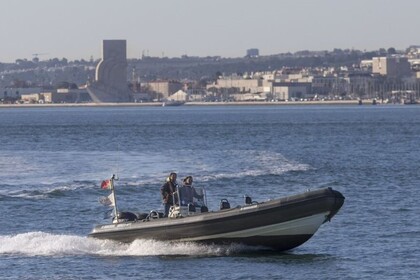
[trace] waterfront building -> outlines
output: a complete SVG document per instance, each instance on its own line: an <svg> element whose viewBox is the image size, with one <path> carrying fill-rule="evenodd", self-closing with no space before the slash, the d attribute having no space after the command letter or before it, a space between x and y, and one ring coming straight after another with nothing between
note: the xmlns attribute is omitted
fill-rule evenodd
<svg viewBox="0 0 420 280"><path fill-rule="evenodd" d="M420 79L420 61L412 64L412 69L415 73L416 76L414 76L418 79Z"/></svg>
<svg viewBox="0 0 420 280"><path fill-rule="evenodd" d="M42 100L41 95L40 93L31 93L29 94L22 94L20 100L24 103L39 103L40 100Z"/></svg>
<svg viewBox="0 0 420 280"><path fill-rule="evenodd" d="M156 95L154 99L166 99L171 95L182 89L183 89L184 85L178 81L174 81L170 80L172 81L154 81L141 83L141 88L143 88L145 92L153 93Z"/></svg>
<svg viewBox="0 0 420 280"><path fill-rule="evenodd" d="M49 103L47 104L56 103L80 103L87 102L91 101L90 97L86 89L56 89L58 90L43 92L22 94L20 98L20 102L25 103Z"/></svg>
<svg viewBox="0 0 420 280"><path fill-rule="evenodd" d="M346 82L345 85L345 89L342 93L353 99L360 98L358 99L369 98L376 98L379 93L379 87L375 86L375 79L370 73L366 72L353 72L355 73L350 73L342 79Z"/></svg>
<svg viewBox="0 0 420 280"><path fill-rule="evenodd" d="M388 56L384 57L372 57L372 73L377 74L391 78L401 78L406 77L411 75L411 67L409 62L407 58L402 56Z"/></svg>
<svg viewBox="0 0 420 280"><path fill-rule="evenodd" d="M77 89L72 89L62 88L55 91L47 93L43 93L45 103L80 103L92 101L89 94L85 88Z"/></svg>
<svg viewBox="0 0 420 280"><path fill-rule="evenodd" d="M409 48L407 50L407 56L410 58L415 59L419 59L420 57L420 46L418 45L411 45L413 46L409 46Z"/></svg>
<svg viewBox="0 0 420 280"><path fill-rule="evenodd" d="M332 91L333 87L335 87L335 85L339 83L339 78L335 76L330 75L328 76L318 75L313 77L312 82L312 92L317 95L320 96L325 96L329 95Z"/></svg>
<svg viewBox="0 0 420 280"><path fill-rule="evenodd" d="M359 66L362 71L368 71L372 72L372 68L373 62L372 60L363 60L361 61Z"/></svg>
<svg viewBox="0 0 420 280"><path fill-rule="evenodd" d="M264 80L258 77L256 78L245 78L238 76L231 76L227 77L218 78L215 83L210 84L205 87L208 89L215 88L220 90L223 89L230 89L236 93L240 92L245 93L257 93L263 91L263 82Z"/></svg>
<svg viewBox="0 0 420 280"><path fill-rule="evenodd" d="M18 87L19 88L13 87L6 87L4 88L0 88L0 99L9 98L11 98L20 99L21 95L26 94L39 93L43 90L39 87L22 88Z"/></svg>
<svg viewBox="0 0 420 280"><path fill-rule="evenodd" d="M279 100L283 101L288 100L296 100L305 99L309 97L312 97L311 84L312 83L305 83L283 82L274 82L272 85L272 89L273 97L275 100Z"/></svg>

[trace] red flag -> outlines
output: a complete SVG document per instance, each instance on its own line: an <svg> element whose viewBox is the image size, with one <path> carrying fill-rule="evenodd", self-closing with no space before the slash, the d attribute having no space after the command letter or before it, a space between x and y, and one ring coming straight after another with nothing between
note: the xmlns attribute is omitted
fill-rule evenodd
<svg viewBox="0 0 420 280"><path fill-rule="evenodd" d="M111 180L107 179L109 180L106 180L102 181L101 186L102 189L111 189Z"/></svg>

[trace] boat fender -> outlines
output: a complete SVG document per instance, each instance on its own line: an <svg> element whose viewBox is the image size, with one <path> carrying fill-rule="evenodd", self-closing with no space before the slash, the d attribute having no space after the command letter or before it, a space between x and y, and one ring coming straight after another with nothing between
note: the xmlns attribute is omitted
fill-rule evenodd
<svg viewBox="0 0 420 280"><path fill-rule="evenodd" d="M230 204L227 199L221 199L220 206L220 210L226 209L230 209Z"/></svg>

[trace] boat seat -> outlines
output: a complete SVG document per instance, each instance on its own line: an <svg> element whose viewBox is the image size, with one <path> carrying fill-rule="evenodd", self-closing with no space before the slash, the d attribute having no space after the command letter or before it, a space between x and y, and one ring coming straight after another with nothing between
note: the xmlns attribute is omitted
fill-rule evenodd
<svg viewBox="0 0 420 280"><path fill-rule="evenodd" d="M117 216L119 220L132 221L136 221L138 217L137 216L137 215L131 212L118 212L118 215Z"/></svg>
<svg viewBox="0 0 420 280"><path fill-rule="evenodd" d="M143 220L147 218L148 214L149 213L137 213L137 219L139 220Z"/></svg>
<svg viewBox="0 0 420 280"><path fill-rule="evenodd" d="M191 212L196 212L196 206L195 205L190 203L189 205L188 203L188 211Z"/></svg>
<svg viewBox="0 0 420 280"><path fill-rule="evenodd" d="M222 199L220 203L220 210L226 209L230 209L230 204L228 200L226 199Z"/></svg>

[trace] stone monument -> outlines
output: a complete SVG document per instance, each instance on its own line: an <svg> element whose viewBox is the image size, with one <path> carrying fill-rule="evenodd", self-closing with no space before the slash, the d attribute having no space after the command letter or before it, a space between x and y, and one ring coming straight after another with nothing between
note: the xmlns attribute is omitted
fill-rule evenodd
<svg viewBox="0 0 420 280"><path fill-rule="evenodd" d="M127 77L126 40L103 40L102 45L102 58L96 68L96 72L95 81L91 82L87 87L88 92L93 101L97 103L116 102L132 102L132 94L128 88Z"/></svg>

